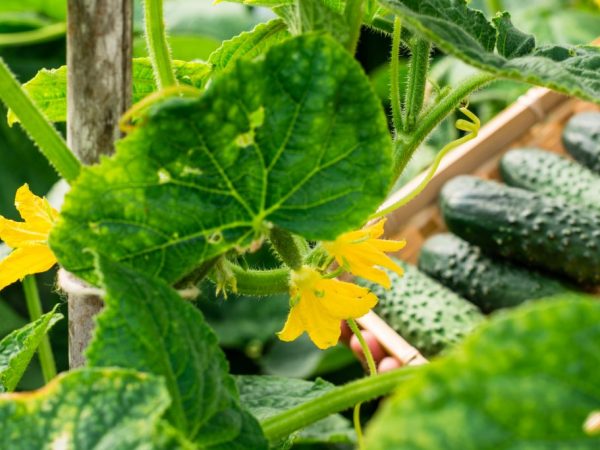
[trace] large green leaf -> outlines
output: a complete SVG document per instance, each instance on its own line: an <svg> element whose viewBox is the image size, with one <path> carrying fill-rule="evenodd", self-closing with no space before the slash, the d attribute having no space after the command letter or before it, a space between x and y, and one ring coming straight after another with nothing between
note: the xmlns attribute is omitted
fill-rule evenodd
<svg viewBox="0 0 600 450"><path fill-rule="evenodd" d="M210 55L209 61L213 66L214 72L219 72L229 67L237 60L243 57L248 58L253 58L265 52L274 45L290 37L289 33L284 22L280 20L273 20L267 23L260 24L251 31L242 33L228 41L223 42L221 46Z"/></svg>
<svg viewBox="0 0 600 450"><path fill-rule="evenodd" d="M496 16L493 23L488 22L482 12L467 8L465 0L381 0L382 3L395 13L403 17L406 26L430 39L444 51L457 57L474 66L499 76L543 86L565 93L600 103L600 48L589 46L546 46L535 47L533 37L517 30L512 24L508 13ZM495 46L499 52L494 52Z"/></svg>
<svg viewBox="0 0 600 450"><path fill-rule="evenodd" d="M32 393L0 394L0 448L14 450L57 450L61 449L84 450L149 450L168 447L151 445L160 416L169 405L169 397L163 381L156 377L127 370L115 369L83 369L61 375L41 390ZM161 437L159 441L166 442L167 438Z"/></svg>
<svg viewBox="0 0 600 450"><path fill-rule="evenodd" d="M228 364L218 345L216 337L197 308L180 298L176 292L163 282L148 277L102 257L98 257L98 269L101 275L101 283L106 291L105 308L97 320L97 330L87 353L88 362L93 367L124 367L163 376L173 401L166 416L173 426L204 449L222 449L251 448L257 450L267 447L258 422L240 407L234 380L228 373Z"/></svg>
<svg viewBox="0 0 600 450"><path fill-rule="evenodd" d="M61 122L66 121L67 111L67 102L66 98L67 86L67 66L62 66L57 69L43 69L38 72L35 77L28 81L23 86L33 101L51 122ZM135 103L157 90L150 58L137 58L133 60L132 75L133 84L132 101ZM174 60L173 64L176 77L181 83L200 88L212 70L209 65L203 62L189 62ZM8 121L10 125L20 120L9 109L8 116Z"/></svg>
<svg viewBox="0 0 600 450"><path fill-rule="evenodd" d="M537 302L507 313L498 314L490 323L479 328L451 353L423 369L421 375L400 386L398 391L383 407L367 430L367 449L372 450L404 449L487 450L505 449L524 450L561 449L593 450L600 447L600 436L591 437L585 434L582 426L589 414L600 407L600 303L595 299L574 297Z"/></svg>
<svg viewBox="0 0 600 450"><path fill-rule="evenodd" d="M318 35L307 35L291 39L271 48L263 60L238 60L235 67L214 79L200 99L173 98L155 106L144 123L117 145L117 156L85 170L66 198L60 218L50 237L51 246L63 266L93 282L92 257L81 248L92 248L172 282L179 279L201 263L234 248L244 248L254 239L261 238L271 223L313 240L331 240L341 233L360 227L385 196L391 179L391 143L383 110L361 68L348 52L330 38Z"/></svg>
<svg viewBox="0 0 600 450"><path fill-rule="evenodd" d="M321 379L312 382L299 379L270 376L238 376L236 379L242 403L261 421L321 396L336 386ZM349 421L339 415L332 415L300 431L293 438L294 443L317 443L321 442L338 443L354 443L356 439L354 431Z"/></svg>
<svg viewBox="0 0 600 450"><path fill-rule="evenodd" d="M23 375L43 338L52 326L58 321L63 318L62 314L55 312L57 308L55 306L55 310L42 316L37 320L28 324L23 327L12 332L0 341L0 392L9 392L14 390Z"/></svg>

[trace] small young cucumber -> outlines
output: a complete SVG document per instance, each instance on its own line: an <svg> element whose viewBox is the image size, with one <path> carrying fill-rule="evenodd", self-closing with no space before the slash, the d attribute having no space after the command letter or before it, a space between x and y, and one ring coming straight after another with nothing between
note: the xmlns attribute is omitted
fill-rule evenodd
<svg viewBox="0 0 600 450"><path fill-rule="evenodd" d="M600 176L578 163L547 151L531 148L533 149L515 149L508 152L502 157L500 164L500 171L502 178L508 185L538 192L553 197L562 198L568 202L595 209L600 211Z"/></svg>
<svg viewBox="0 0 600 450"><path fill-rule="evenodd" d="M399 260L394 260L406 271L401 278L395 273L388 271L393 286L388 290L378 285L370 283L365 284L380 298L375 310L388 324L426 356L435 355L445 348L457 342L483 320L483 316L475 306L438 283L412 266Z"/></svg>
<svg viewBox="0 0 600 450"><path fill-rule="evenodd" d="M440 198L442 214L449 230L486 252L499 255L525 264L568 276L580 283L600 284L600 212L567 203L563 200L550 198L536 193L469 176L460 176L447 183L442 190Z"/></svg>
<svg viewBox="0 0 600 450"><path fill-rule="evenodd" d="M596 173L600 173L600 112L584 112L575 115L570 119L563 130L562 139L563 144L568 152L573 156L573 158Z"/></svg>
<svg viewBox="0 0 600 450"><path fill-rule="evenodd" d="M443 233L431 237L422 245L418 265L419 269L460 295L471 301L487 313L501 308L517 306L527 300L532 300L573 291L566 284L535 271L511 263L505 260L492 258L484 254L479 247L471 244L450 233Z"/></svg>

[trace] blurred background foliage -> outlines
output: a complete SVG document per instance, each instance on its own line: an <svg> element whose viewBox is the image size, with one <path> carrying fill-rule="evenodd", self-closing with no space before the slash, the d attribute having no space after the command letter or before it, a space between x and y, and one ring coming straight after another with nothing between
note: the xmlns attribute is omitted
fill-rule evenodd
<svg viewBox="0 0 600 450"><path fill-rule="evenodd" d="M212 284L204 283L198 304L215 330L229 357L233 373L243 374L260 373L310 378L320 376L336 383L358 377L363 370L345 347L339 346L324 352L318 351L306 338L287 343L279 342L274 335L281 327L287 314L288 300L284 295L273 298L216 297ZM66 21L66 0L1 0L0 5L0 53L22 83L28 80L40 69L57 67L65 63L65 38L60 26ZM165 15L173 57L185 60L206 59L221 42L272 18L273 14L268 10L224 2L214 5L208 0L165 0ZM518 27L535 35L539 43L579 44L589 42L596 38L600 28L600 11L593 0L548 0L531 2L520 0L472 0L471 6L484 10L489 16L502 7L512 12L513 21ZM31 143L18 124L11 128L0 118L0 214L13 219L18 217L13 204L15 191L26 182L36 194L46 194L57 181L57 175ZM388 61L391 40L382 33L364 28L358 50L358 58L369 75L384 107L389 109L389 82ZM484 124L525 91L528 86L512 82L500 81L474 94L469 101ZM417 152L396 186L401 186L427 166L441 147L458 136L453 124L457 117L449 117ZM0 293L0 337L28 322L21 286L16 284ZM433 51L431 77L432 85L454 84L473 73L473 69L458 61ZM52 342L59 370L67 370L67 337L66 320L52 331ZM55 293L53 272L36 277L47 312L55 303L65 301ZM141 1L135 0L135 56L146 56ZM33 363L19 388L31 389L42 385L42 379L38 365ZM247 257L247 264L268 268L276 263L265 249ZM24 36L35 36L34 43L24 44ZM0 246L0 258L8 250ZM0 105L0 115L5 116L6 110ZM406 71L406 61L400 67Z"/></svg>

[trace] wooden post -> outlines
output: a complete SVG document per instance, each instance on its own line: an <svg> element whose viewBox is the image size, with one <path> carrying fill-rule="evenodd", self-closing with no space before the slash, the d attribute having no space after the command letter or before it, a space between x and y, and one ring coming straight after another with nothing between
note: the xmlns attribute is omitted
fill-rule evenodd
<svg viewBox="0 0 600 450"><path fill-rule="evenodd" d="M120 135L118 123L120 117L130 105L131 96L132 22L132 0L68 0L67 63L68 67L67 114L67 143L84 164L96 164L101 156L114 152L114 142ZM73 293L68 295L69 327L69 361L72 368L81 366L85 362L83 353L90 340L94 324L94 317L102 307L101 298L84 293Z"/></svg>

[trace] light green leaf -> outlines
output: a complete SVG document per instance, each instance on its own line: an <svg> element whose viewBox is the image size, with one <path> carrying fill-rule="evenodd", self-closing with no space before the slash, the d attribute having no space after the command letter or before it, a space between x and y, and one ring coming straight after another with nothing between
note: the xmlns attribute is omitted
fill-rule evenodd
<svg viewBox="0 0 600 450"><path fill-rule="evenodd" d="M292 3L273 8L274 12L280 16L285 22L292 36L310 32L324 32L328 33L340 43L345 44L349 37L350 30L346 18L343 13L334 9L332 4L327 4L327 1L321 0L304 0Z"/></svg>
<svg viewBox="0 0 600 450"><path fill-rule="evenodd" d="M41 69L34 78L27 82L23 86L34 102L51 122L61 122L66 121L67 109L66 99L67 85L67 67L63 66L57 69ZM134 104L146 96L156 91L156 85L151 63L148 58L134 58L132 72L133 87L132 98ZM211 71L210 66L203 62L189 62L174 60L173 65L177 79L181 83L201 88ZM8 115L9 126L19 121L13 112L9 110Z"/></svg>
<svg viewBox="0 0 600 450"><path fill-rule="evenodd" d="M209 61L213 66L214 72L219 72L231 66L233 62L243 57L251 59L266 52L272 46L290 37L283 20L273 20L267 23L260 24L251 31L242 33L228 41L223 42L221 46L209 56Z"/></svg>
<svg viewBox="0 0 600 450"><path fill-rule="evenodd" d="M252 414L261 421L313 399L317 398L334 388L334 385L321 379L311 382L298 379L269 376L237 376L236 381L239 389L242 404L248 408ZM302 430L293 438L294 444L307 443L354 443L356 439L354 431L349 421L336 413Z"/></svg>
<svg viewBox="0 0 600 450"><path fill-rule="evenodd" d="M381 0L391 11L403 17L406 26L429 39L446 52L453 55L474 66L499 76L546 87L600 104L600 48L589 46L543 46L535 48L532 37L519 31L512 26L508 12L496 18L494 27L481 12L468 8L464 0L430 0L426 2L419 0ZM496 45L501 53L493 52Z"/></svg>
<svg viewBox="0 0 600 450"><path fill-rule="evenodd" d="M67 13L67 0L3 0L0 4L0 12L24 12L39 13L58 20L65 20Z"/></svg>
<svg viewBox="0 0 600 450"><path fill-rule="evenodd" d="M266 444L258 423L239 406L238 395L233 378L229 375L227 362L211 329L207 326L201 313L194 306L180 298L174 290L162 282L140 274L100 256L98 266L102 285L106 292L105 308L98 318L95 335L87 353L88 363L93 367L124 367L163 376L173 401L166 415L170 423L190 440L207 450L242 448L266 449Z"/></svg>
<svg viewBox="0 0 600 450"><path fill-rule="evenodd" d="M64 267L93 282L92 256L80 249L91 248L171 282L177 281L200 264L233 248L243 248L264 235L271 223L313 240L331 240L341 233L360 227L383 199L389 187L391 175L391 143L383 110L364 72L348 52L328 36L306 35L291 39L271 48L263 60L238 60L235 67L214 79L200 99L172 98L152 108L145 122L118 144L116 156L84 170L65 200L60 220L51 233L51 247Z"/></svg>
<svg viewBox="0 0 600 450"><path fill-rule="evenodd" d="M61 449L86 450L151 450L165 447L152 445L152 439L160 417L169 404L169 397L163 381L157 377L119 369L83 369L69 372L59 376L44 388L32 393L0 394L0 448L14 450L57 450Z"/></svg>
<svg viewBox="0 0 600 450"><path fill-rule="evenodd" d="M421 375L400 386L397 392L376 415L367 431L367 446L368 450L409 449L481 450L514 449L524 450L561 449L593 450L600 447L600 436L592 437L585 434L583 424L590 413L600 407L600 354L598 350L600 339L600 303L594 298L572 297L538 302L495 316L491 322L481 327L446 356L423 368Z"/></svg>
<svg viewBox="0 0 600 450"><path fill-rule="evenodd" d="M54 311L47 313L34 322L28 324L23 327L12 332L0 341L0 392L10 392L14 390L23 375L36 351L42 339L54 324L64 317L62 314L56 312L57 306Z"/></svg>

